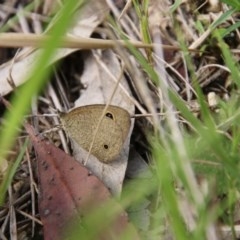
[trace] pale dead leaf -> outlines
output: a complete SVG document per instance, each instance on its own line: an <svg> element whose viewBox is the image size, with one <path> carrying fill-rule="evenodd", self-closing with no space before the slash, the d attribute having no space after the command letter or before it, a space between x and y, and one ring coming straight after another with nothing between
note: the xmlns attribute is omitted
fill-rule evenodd
<svg viewBox="0 0 240 240"><path fill-rule="evenodd" d="M35 65L36 61L41 54L43 50L25 49L20 52L14 60L14 65L12 60L0 66L0 95L3 96L12 91L12 88L8 82L9 77L10 79L10 73L15 85L15 86L19 86L27 80L30 75L32 70ZM76 10L75 15L75 19L74 24L69 30L67 34L68 36L81 37L89 37L97 26L101 23L108 13L108 8L104 0L96 1L90 0L83 8ZM57 50L54 56L48 64L52 64L73 52L79 49L73 49L63 48L58 50Z"/></svg>
<svg viewBox="0 0 240 240"><path fill-rule="evenodd" d="M122 76L122 70L118 60L111 50L102 51L102 55L99 60L101 61L102 65L99 64L91 53L85 57L85 68L80 82L85 85L86 89L81 94L80 98L76 101L75 106L77 107L92 104L106 104L110 99L110 97L117 83L116 82L120 76ZM121 191L127 165L130 139L133 125L133 119L132 124L128 137L118 158L111 163L107 164L102 163L93 156L87 161L87 167L97 176L101 179L114 195L119 195ZM132 116L134 112L134 105L130 99L130 90L125 79L122 77L119 87L118 87L110 104L119 106L127 110ZM73 154L76 159L84 164L88 153L77 144L73 142ZM107 70L111 72L112 76L107 72ZM108 70L104 69L105 66Z"/></svg>

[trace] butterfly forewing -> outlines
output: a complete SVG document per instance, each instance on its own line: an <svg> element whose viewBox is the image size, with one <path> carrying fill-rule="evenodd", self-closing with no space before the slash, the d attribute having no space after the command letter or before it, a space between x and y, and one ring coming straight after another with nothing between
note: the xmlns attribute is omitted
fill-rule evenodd
<svg viewBox="0 0 240 240"><path fill-rule="evenodd" d="M69 137L73 139L83 148L88 151L93 141L93 145L91 153L95 156L102 162L109 162L115 159L119 154L125 141L129 131L131 121L130 120L130 116L128 112L122 108L115 106L110 105L107 109L102 119L101 118L102 115L105 107L105 105L90 105L86 106L80 107L74 109L67 113L62 113L60 117L64 128ZM94 134L97 128L97 133L94 140ZM99 128L98 126L100 119L101 121Z"/></svg>

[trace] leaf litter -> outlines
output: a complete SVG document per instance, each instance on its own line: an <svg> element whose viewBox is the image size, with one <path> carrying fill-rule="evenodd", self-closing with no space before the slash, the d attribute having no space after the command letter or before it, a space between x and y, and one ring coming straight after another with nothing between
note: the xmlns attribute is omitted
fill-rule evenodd
<svg viewBox="0 0 240 240"><path fill-rule="evenodd" d="M40 183L31 182L32 189L23 179L23 175L29 173L25 159L16 174L18 182L9 188L7 201L13 202L12 194L17 199L11 208L3 207L0 212L1 221L0 238L6 239L11 235L11 239L28 237L36 232L41 235L41 227L39 217L44 227L44 235L56 237L61 233L55 229L66 222L75 214L79 214L75 207L80 204L79 210L87 213L90 205L100 204L97 197L103 202L110 198L114 195L120 197L124 181L141 176L141 172L145 173L152 171L148 156L149 150L146 146L147 133L146 129L152 129L152 122L156 126L166 118L164 114L162 119L156 116L157 112L167 106L167 100L159 88L155 86L132 56L119 46L114 50L76 51L79 49L60 49L51 64L58 60L62 60L46 90L33 105L34 113L51 113L54 109L65 110L84 105L100 103L110 103L127 109L132 116L135 112L135 106L138 114L149 112L155 115L155 121L147 117L143 120L132 120L132 127L122 152L117 160L110 165L101 164L92 155L87 164L87 169L49 143L40 141L29 129L37 156L32 153L31 158L34 177L38 176ZM211 28L203 32L200 25L197 32L194 25L196 19L203 24L209 20L209 24L218 19L221 7L228 8L217 1L207 1L202 5L196 5L200 14L196 15L192 11L194 5L192 1L183 1L175 10L169 1L150 1L149 10L149 28L153 41L157 44L159 35L163 43L179 46L173 26L173 17L181 26L188 44L195 49L201 47L206 47L205 42L211 38ZM142 37L143 32L140 31L135 10L129 1L126 9L121 13L125 3L121 1L89 1L81 12L77 14L75 23L69 31L69 35L79 37L89 37L93 35L100 38L110 37L104 21L110 10L128 36L132 39L146 41ZM213 40L209 45L213 48L207 49L207 54L192 54L195 64L196 74L211 109L216 110L220 99L229 100L229 89L234 88L232 80L228 78L229 68L224 68L218 60L218 52ZM155 56L148 61L161 65L159 74L167 79L168 85L184 99L187 106L198 115L200 107L196 102L194 91L185 61L181 53L164 51L159 54L158 49L154 49ZM42 50L24 49L11 59L0 66L0 95L5 95L15 90L9 83L9 75L17 87L23 83L37 56ZM142 204L132 208L132 220L146 235L152 231L163 235L159 229L151 229L151 207L147 197ZM52 133L49 140L59 148L63 148L79 162L83 162L87 153L74 143L70 146L64 135ZM182 214L189 229L195 228L194 208L188 208L189 203L183 195L180 202ZM31 20L23 18L22 22L11 28L15 31L19 29L23 30L30 29L26 25L34 19L33 26L34 32L39 32L38 26L49 20L49 16L36 19L33 14ZM34 127L38 132L42 132L58 122L57 118L34 118ZM40 194L39 203L39 214L28 210L34 208L28 202L33 200L33 195ZM131 135L131 143L139 154L129 155L132 161L128 161ZM43 12L51 12L51 3L44 1ZM225 39L230 42L230 46L235 49L235 42L238 37ZM217 234L213 233L217 227L210 225L209 232L216 238ZM224 226L221 230L228 236L230 229ZM117 31L113 31L113 36L120 39L121 34ZM79 199L80 195L83 202L88 202L86 209ZM152 174L145 176L146 181L151 181ZM121 221L127 224L127 218L124 214ZM57 213L57 217L49 213L49 209ZM42 161L49 161L47 165L40 165ZM9 223L13 230L10 234L8 227ZM50 183L55 183L59 187L52 187ZM164 55L165 62L158 57ZM117 89L112 98L113 88ZM149 54L141 50L147 58ZM5 9L7 18L10 12ZM35 166L39 165L37 174ZM17 11L12 4L11 9ZM170 234L168 230L164 238ZM43 14L37 9L39 15ZM20 208L16 203L21 203ZM168 14L171 10L173 15ZM239 221L237 216L235 222Z"/></svg>

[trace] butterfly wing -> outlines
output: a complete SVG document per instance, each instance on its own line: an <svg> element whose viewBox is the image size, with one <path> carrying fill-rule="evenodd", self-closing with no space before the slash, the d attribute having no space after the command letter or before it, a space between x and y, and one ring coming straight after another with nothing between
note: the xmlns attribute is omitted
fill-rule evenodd
<svg viewBox="0 0 240 240"><path fill-rule="evenodd" d="M122 108L115 106L110 105L106 111L99 126L99 122L103 112L105 105L90 105L86 106L80 107L74 109L67 113L61 115L61 119L63 126L70 138L72 138L82 147L89 152L90 147L93 141L91 153L95 156L101 161L106 163L114 160L119 154L125 141L129 131L131 121L130 120L130 116L128 112ZM94 136L97 128L98 127L97 133L94 140Z"/></svg>

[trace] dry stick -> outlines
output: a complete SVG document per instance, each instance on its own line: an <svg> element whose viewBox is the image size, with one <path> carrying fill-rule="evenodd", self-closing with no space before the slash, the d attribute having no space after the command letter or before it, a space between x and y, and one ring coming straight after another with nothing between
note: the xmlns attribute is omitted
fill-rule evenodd
<svg viewBox="0 0 240 240"><path fill-rule="evenodd" d="M41 226L43 226L43 224L40 220L35 217L34 216L34 215L29 214L19 209L16 209L16 212L20 213L22 215L27 218L31 219L33 222L37 223Z"/></svg>
<svg viewBox="0 0 240 240"><path fill-rule="evenodd" d="M127 2L124 7L121 13L118 18L118 21L120 21L120 19L121 19L124 14L125 16L125 14L130 7L132 3L132 0L127 0Z"/></svg>
<svg viewBox="0 0 240 240"><path fill-rule="evenodd" d="M135 114L131 116L131 118L135 118L148 117L153 117L153 115L162 116L166 116L166 113L164 113L160 112L162 113L157 113L151 114L153 113L139 114ZM178 114L181 112L177 111L173 113Z"/></svg>
<svg viewBox="0 0 240 240"><path fill-rule="evenodd" d="M33 175L32 169L33 169L30 159L29 151L27 149L25 150L26 154L27 160L29 172L30 185L31 199L32 200L31 203L31 210L32 216L35 216L36 214L36 200L34 192L34 186L36 186L36 184L34 180ZM34 236L35 222L35 220L34 222L32 218L32 237Z"/></svg>
<svg viewBox="0 0 240 240"><path fill-rule="evenodd" d="M13 193L12 186L9 186L8 190L9 198L9 213L10 211L9 226L10 238L13 239L18 239L16 238L17 234L17 230L16 217L15 205L14 207Z"/></svg>
<svg viewBox="0 0 240 240"><path fill-rule="evenodd" d="M48 39L52 37L48 35L33 34L11 33L0 33L0 47L14 47L12 48L21 47L44 47L44 43L50 40ZM70 48L93 49L100 49L115 48L117 44L126 47L127 45L125 40L107 40L90 38L72 37L63 37L61 42L60 47L65 48ZM140 48L148 48L152 49L158 44L145 44L139 41L129 40L129 43L135 47ZM181 50L181 48L176 46L166 45L161 45L161 47L167 50ZM189 52L201 52L198 50L189 48Z"/></svg>

